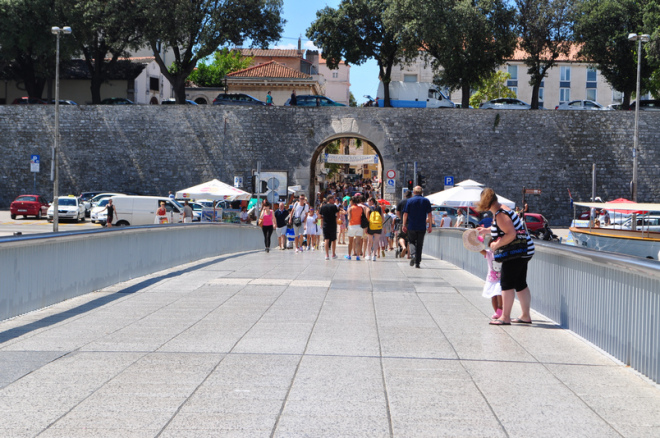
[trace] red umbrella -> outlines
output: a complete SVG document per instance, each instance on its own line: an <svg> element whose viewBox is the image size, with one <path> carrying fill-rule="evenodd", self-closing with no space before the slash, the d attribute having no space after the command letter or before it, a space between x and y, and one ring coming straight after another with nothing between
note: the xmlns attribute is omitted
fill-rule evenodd
<svg viewBox="0 0 660 438"><path fill-rule="evenodd" d="M608 202L603 205L607 206L612 204L631 203L635 203L633 201L623 198L619 198ZM648 212L644 212L633 210L622 210L618 209L614 211L618 212L616 213L631 214L635 213L640 214L645 214Z"/></svg>
<svg viewBox="0 0 660 438"><path fill-rule="evenodd" d="M392 205L387 200L383 199L379 199L378 202L381 205Z"/></svg>

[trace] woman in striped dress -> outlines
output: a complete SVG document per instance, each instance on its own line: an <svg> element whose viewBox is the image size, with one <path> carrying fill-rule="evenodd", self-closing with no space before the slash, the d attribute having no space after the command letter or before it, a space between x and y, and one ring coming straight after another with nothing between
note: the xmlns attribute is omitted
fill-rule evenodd
<svg viewBox="0 0 660 438"><path fill-rule="evenodd" d="M503 311L501 317L490 322L491 325L510 325L511 323L526 324L532 324L530 312L531 296L526 280L528 263L534 253L534 244L518 215L507 207L500 204L494 191L489 187L482 191L478 209L482 211L490 211L493 215L493 221L490 229L492 240L489 247L494 251L512 242L516 237L518 231L525 231L528 243L526 256L503 262L501 268L501 283L503 306ZM517 293L522 311L520 318L511 319L511 312ZM480 231L487 232L482 227Z"/></svg>

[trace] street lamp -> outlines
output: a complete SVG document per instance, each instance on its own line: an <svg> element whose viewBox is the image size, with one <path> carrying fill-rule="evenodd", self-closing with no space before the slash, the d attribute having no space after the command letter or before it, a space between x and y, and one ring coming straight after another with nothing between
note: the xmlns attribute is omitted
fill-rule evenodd
<svg viewBox="0 0 660 438"><path fill-rule="evenodd" d="M646 34L641 35L631 33L628 37L629 41L638 41L638 55L637 68L636 91L636 95L634 135L633 158L633 176L631 192L633 202L637 202L637 194L638 166L637 153L639 140L638 125L639 119L640 97L641 67L641 56L642 42L648 42L650 39L650 35Z"/></svg>
<svg viewBox="0 0 660 438"><path fill-rule="evenodd" d="M59 194L58 185L58 172L57 151L59 143L59 52L60 54L59 45L60 35L63 34L67 35L72 33L71 27L66 26L64 27L52 27L51 31L56 37L56 62L55 85L55 124L54 143L52 152L51 171L51 178L53 182L53 232L58 232L59 217L58 212L59 205L58 198Z"/></svg>

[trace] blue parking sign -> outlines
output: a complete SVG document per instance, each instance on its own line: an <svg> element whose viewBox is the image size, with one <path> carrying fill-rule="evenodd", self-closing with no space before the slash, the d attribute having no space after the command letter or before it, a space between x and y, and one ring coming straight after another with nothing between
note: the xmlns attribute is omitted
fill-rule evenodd
<svg viewBox="0 0 660 438"><path fill-rule="evenodd" d="M447 186L454 186L454 177L452 176L446 176L444 179L444 185Z"/></svg>

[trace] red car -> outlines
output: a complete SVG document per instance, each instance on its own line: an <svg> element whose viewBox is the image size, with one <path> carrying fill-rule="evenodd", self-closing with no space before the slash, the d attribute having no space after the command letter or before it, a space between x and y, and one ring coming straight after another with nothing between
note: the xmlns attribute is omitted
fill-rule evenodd
<svg viewBox="0 0 660 438"><path fill-rule="evenodd" d="M21 97L22 98L17 98L11 103L14 104L47 104L47 102L41 99L37 98Z"/></svg>
<svg viewBox="0 0 660 438"><path fill-rule="evenodd" d="M525 213L525 220L528 230L534 232L540 229L545 227L547 220L543 215L536 213Z"/></svg>
<svg viewBox="0 0 660 438"><path fill-rule="evenodd" d="M20 195L10 204L10 211L11 219L16 219L17 216L21 215L25 218L28 216L35 216L39 219L46 215L50 204L45 199L45 198L39 195Z"/></svg>

